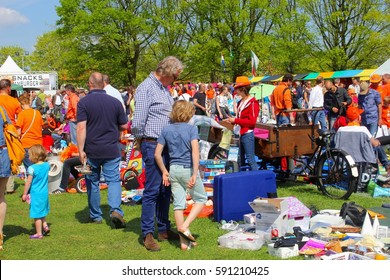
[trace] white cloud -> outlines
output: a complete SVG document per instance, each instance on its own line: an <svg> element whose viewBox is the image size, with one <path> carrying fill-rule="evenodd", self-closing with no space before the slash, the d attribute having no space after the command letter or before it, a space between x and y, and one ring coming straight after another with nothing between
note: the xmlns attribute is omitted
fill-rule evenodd
<svg viewBox="0 0 390 280"><path fill-rule="evenodd" d="M7 26L10 26L22 23L26 23L29 22L28 18L20 13L18 11L3 7L0 7L0 29Z"/></svg>

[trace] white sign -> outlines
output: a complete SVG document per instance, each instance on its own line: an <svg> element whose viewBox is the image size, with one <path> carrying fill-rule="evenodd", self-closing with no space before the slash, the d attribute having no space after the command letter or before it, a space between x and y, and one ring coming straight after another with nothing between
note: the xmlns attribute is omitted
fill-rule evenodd
<svg viewBox="0 0 390 280"><path fill-rule="evenodd" d="M56 85L54 79L55 79L55 75L47 74L23 74L19 75L13 75L12 78L14 84L17 84L23 86L23 88L37 88L47 90L51 90L55 89Z"/></svg>

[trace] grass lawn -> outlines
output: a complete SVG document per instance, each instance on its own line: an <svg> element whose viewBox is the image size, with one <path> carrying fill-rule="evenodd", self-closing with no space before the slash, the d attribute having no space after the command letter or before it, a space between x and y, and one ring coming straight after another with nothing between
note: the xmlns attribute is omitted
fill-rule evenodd
<svg viewBox="0 0 390 280"><path fill-rule="evenodd" d="M47 219L51 228L50 235L41 240L30 240L28 236L34 232L33 220L29 218L29 205L22 202L20 197L23 190L22 181L17 181L18 184L16 194L6 195L8 206L4 230L5 238L4 251L0 251L0 260L179 260L256 260L260 259L267 260L277 259L268 254L265 246L259 251L237 250L218 247L217 238L227 232L218 228L219 224L208 218L197 219L192 225L191 230L197 239L200 246L185 252L179 250L179 242L161 242L161 252L148 252L143 246L140 237L140 222L141 206L123 206L127 225L125 229L112 230L109 218L107 200L107 190L102 190L102 209L105 215L103 224L87 224L83 223L88 217L87 199L86 194L70 194L50 195L51 210ZM295 196L307 206L314 206L318 209L339 209L344 201L329 199L317 190L316 186L293 183L278 183L278 196ZM390 202L390 198L373 198L366 194L352 194L349 200L369 208ZM173 212L171 211L171 221L174 226ZM294 259L303 259L299 257Z"/></svg>

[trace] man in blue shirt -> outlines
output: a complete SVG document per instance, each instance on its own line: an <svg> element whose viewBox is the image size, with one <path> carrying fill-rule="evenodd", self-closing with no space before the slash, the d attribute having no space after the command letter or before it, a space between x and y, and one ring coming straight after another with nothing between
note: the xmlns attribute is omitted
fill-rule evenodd
<svg viewBox="0 0 390 280"><path fill-rule="evenodd" d="M86 176L90 222L97 223L102 223L102 212L100 206L100 193L99 182L102 171L108 187L108 203L110 207L110 216L115 228L125 228L125 222L121 208L121 188L119 166L121 159L121 154L119 142L120 130L125 130L127 127L127 119L121 103L115 98L110 96L103 90L104 86L102 74L95 72L90 76L88 84L90 89L88 95L83 98L78 102L77 109L77 141L80 160L83 164L87 160L92 169L92 174Z"/></svg>
<svg viewBox="0 0 390 280"><path fill-rule="evenodd" d="M146 179L142 202L141 227L145 248L151 251L159 251L160 247L154 238L154 230L155 218L157 219L158 235L158 240L162 241L170 239L179 239L178 233L172 233L169 217L169 210L171 195L171 187L165 187L162 183L162 175L160 170L155 161L154 155L157 144L157 139L160 135L163 127L169 123L169 117L174 102L168 89L167 86L173 83L179 76L183 69L182 62L175 57L169 56L164 59L158 64L157 69L148 76L137 88L135 96L135 111L131 129L136 139L137 143L136 147L141 148L142 157L145 167ZM169 156L166 150L162 155L165 165L169 165Z"/></svg>

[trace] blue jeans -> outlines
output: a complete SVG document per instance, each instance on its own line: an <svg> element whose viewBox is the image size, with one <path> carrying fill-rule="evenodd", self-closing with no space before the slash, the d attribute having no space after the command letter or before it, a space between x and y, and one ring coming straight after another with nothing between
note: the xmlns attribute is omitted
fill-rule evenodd
<svg viewBox="0 0 390 280"><path fill-rule="evenodd" d="M373 123L367 124L363 124L369 131L373 137L374 136L375 136L376 133L378 128L378 124L375 122Z"/></svg>
<svg viewBox="0 0 390 280"><path fill-rule="evenodd" d="M28 148L24 148L25 152L25 156L23 160L23 165L25 166L26 172L28 168L28 167L32 165L33 163L30 161L28 151L29 149Z"/></svg>
<svg viewBox="0 0 390 280"><path fill-rule="evenodd" d="M329 129L332 130L333 130L334 123L336 122L338 116L330 116L328 117Z"/></svg>
<svg viewBox="0 0 390 280"><path fill-rule="evenodd" d="M280 114L276 116L277 122L277 126L280 126L284 124L289 124L290 122L289 117L288 117L283 114Z"/></svg>
<svg viewBox="0 0 390 280"><path fill-rule="evenodd" d="M152 142L142 141L141 148L142 158L144 163L146 180L143 195L142 202L141 225L142 234L144 238L149 233L154 233L155 217L157 221L158 232L164 232L170 230L171 227L169 217L169 211L171 195L171 187L165 187L162 183L162 174L154 159L154 155L157 143L158 142ZM165 166L169 163L169 156L167 151L165 148L162 155Z"/></svg>
<svg viewBox="0 0 390 280"><path fill-rule="evenodd" d="M90 218L93 220L102 220L102 212L100 206L100 190L99 183L101 175L102 171L106 182L108 186L108 203L110 207L110 216L113 211L118 213L123 216L124 214L120 207L121 207L121 185L120 178L119 165L121 158L119 157L112 159L88 159L88 163L92 168L92 174L85 176L87 189L89 212L90 210Z"/></svg>
<svg viewBox="0 0 390 280"><path fill-rule="evenodd" d="M75 122L69 121L70 131L71 138L71 142L75 145L77 145L77 135L76 137L77 131L76 133L77 127L77 123Z"/></svg>
<svg viewBox="0 0 390 280"><path fill-rule="evenodd" d="M318 111L314 112L315 117L314 120L314 124L317 125L319 121L321 128L320 128L322 131L327 130L327 126L325 114L324 110L320 110L322 111Z"/></svg>
<svg viewBox="0 0 390 280"><path fill-rule="evenodd" d="M254 136L254 132L252 131L247 133L240 136L240 165L243 166L245 165L245 158L247 159L248 163L251 168L252 172L254 170L258 170L258 166L255 160L255 149Z"/></svg>

